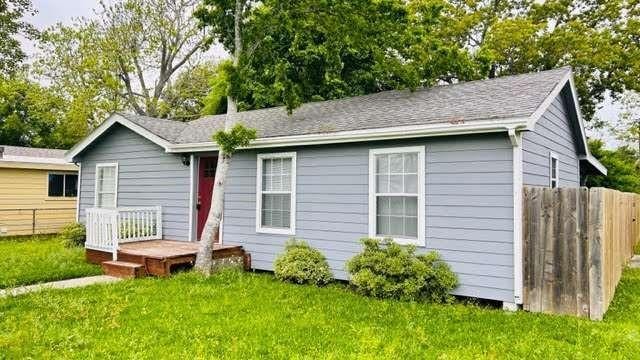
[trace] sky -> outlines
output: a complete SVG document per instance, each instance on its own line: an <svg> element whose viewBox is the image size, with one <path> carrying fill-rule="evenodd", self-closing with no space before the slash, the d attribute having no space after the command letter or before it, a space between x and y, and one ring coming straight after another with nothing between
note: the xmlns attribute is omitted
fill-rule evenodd
<svg viewBox="0 0 640 360"><path fill-rule="evenodd" d="M34 7L39 12L34 16L27 19L40 30L44 29L58 23L62 23L66 25L72 24L74 20L80 17L91 17L93 14L93 9L99 8L99 0L32 0ZM616 118L620 112L620 106L607 99L601 106L597 113L600 118L604 120L612 120ZM35 50L33 43L26 39L22 39L24 50L29 54L33 54ZM617 143L606 134L602 133L593 133L594 136L607 138L607 142L609 146L615 146ZM110 0L105 0L108 4Z"/></svg>

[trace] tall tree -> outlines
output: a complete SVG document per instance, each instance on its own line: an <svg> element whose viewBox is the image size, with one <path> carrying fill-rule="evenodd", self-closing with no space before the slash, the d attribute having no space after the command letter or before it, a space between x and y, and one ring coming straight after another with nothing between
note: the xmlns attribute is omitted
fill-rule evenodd
<svg viewBox="0 0 640 360"><path fill-rule="evenodd" d="M20 146L57 148L69 148L85 134L77 132L76 128L69 126L71 122L66 121L67 104L65 100L41 85L28 80L23 74L17 73L9 78L0 78L0 144Z"/></svg>
<svg viewBox="0 0 640 360"><path fill-rule="evenodd" d="M211 274L213 262L213 247L215 236L219 233L224 202L226 178L231 162L232 156L238 147L247 146L256 136L256 132L245 128L241 125L232 126L232 117L237 111L236 99L230 93L227 97L227 115L225 119L225 130L215 134L213 140L217 142L219 149L210 209L203 230L195 265L196 270L206 275ZM223 10L228 13L221 17L225 20L232 19L233 29L233 45L227 45L232 54L232 65L236 69L243 51L242 32L241 26L249 9L249 0L235 0L230 9L222 6L229 6L230 0L205 0L205 7L200 10L212 13L218 13Z"/></svg>
<svg viewBox="0 0 640 360"><path fill-rule="evenodd" d="M636 153L638 164L640 164L640 94L633 92L625 94L622 101L623 107L623 111L619 114L619 118L614 121L610 126L610 129L613 135ZM640 178L640 172L637 177Z"/></svg>
<svg viewBox="0 0 640 360"><path fill-rule="evenodd" d="M37 34L36 29L31 25L23 20L24 16L34 15L36 12L32 5L30 0L0 0L0 74L5 76L14 72L25 58L25 53L21 48L20 43L16 36L21 35L30 38L34 38Z"/></svg>
<svg viewBox="0 0 640 360"><path fill-rule="evenodd" d="M470 69L475 65L467 52L440 40L436 32L442 26L440 12L444 6L440 1L417 1L385 0L381 1L355 0L320 1L304 0L287 2L266 0L249 9L250 13L242 28L242 36L246 44L230 82L230 91L237 99L239 109L244 110L285 104L290 112L303 102L323 100L359 95L391 89L429 86L440 80L455 78L478 78L478 72ZM201 20L216 30L222 44L232 48L231 23L225 16L227 12L222 11L201 11L197 13ZM221 2L218 9L228 9L228 2Z"/></svg>
<svg viewBox="0 0 640 360"><path fill-rule="evenodd" d="M48 80L59 85L64 94L71 98L92 99L91 104L97 115L93 116L98 123L103 119L102 113L120 109L130 109L141 115L162 116L162 104L168 85L184 66L196 60L208 39L192 15L198 0L120 0L109 4L102 2L94 18L80 20L71 27L59 25L45 32L41 46L41 54L39 63L40 73Z"/></svg>
<svg viewBox="0 0 640 360"><path fill-rule="evenodd" d="M551 0L542 2L527 0L514 1L496 0L449 0L448 13L451 19L450 36L462 46L476 54L478 58L491 64L487 77L544 70L566 65L572 66L574 70L583 113L588 120L592 118L598 105L608 93L618 98L627 90L634 90L639 87L640 63L632 54L638 54L637 20L637 1L625 2L617 0L598 1L584 0Z"/></svg>
<svg viewBox="0 0 640 360"><path fill-rule="evenodd" d="M217 114L222 112L222 105L208 98L216 91L219 74L219 66L209 62L203 62L194 66L190 66L179 73L175 80L170 82L165 91L161 103L159 112L160 116L173 119L185 121L192 120L207 114Z"/></svg>
<svg viewBox="0 0 640 360"><path fill-rule="evenodd" d="M608 172L606 176L602 175L589 175L587 178L587 186L592 187L605 187L615 189L620 191L640 193L640 163L638 163L635 151L629 147L625 146L612 150L606 149L602 140L590 140L589 145L591 153L607 168Z"/></svg>

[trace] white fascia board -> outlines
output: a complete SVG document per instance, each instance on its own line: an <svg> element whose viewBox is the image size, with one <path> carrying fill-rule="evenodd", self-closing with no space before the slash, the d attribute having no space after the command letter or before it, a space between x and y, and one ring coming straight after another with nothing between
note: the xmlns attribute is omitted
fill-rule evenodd
<svg viewBox="0 0 640 360"><path fill-rule="evenodd" d="M142 127L132 122L119 114L113 114L99 126L88 136L79 143L77 144L65 154L65 160L68 162L73 162L73 158L83 151L87 147L101 136L105 132L114 125L118 123L126 127L154 143L162 147L167 152L172 144L170 142L154 134Z"/></svg>
<svg viewBox="0 0 640 360"><path fill-rule="evenodd" d="M527 130L533 130L537 122L542 116L551 104L560 93L568 81L571 81L572 77L572 72L568 71L566 74L558 83L545 99L538 107L535 112L531 115L527 124Z"/></svg>
<svg viewBox="0 0 640 360"><path fill-rule="evenodd" d="M479 133L504 132L510 129L525 129L530 118L505 119L484 121L475 121L464 124L443 123L414 126L407 126L337 132L326 134L317 134L288 136L258 139L245 149L314 145L384 140L423 137L461 135ZM189 152L218 151L218 147L212 142L202 143L172 144L167 151L172 153Z"/></svg>
<svg viewBox="0 0 640 360"><path fill-rule="evenodd" d="M593 166L604 175L607 175L607 168L602 164L590 153L583 118L579 104L579 100L574 78L573 73L570 71L556 86L553 90L532 116L527 126L527 130L533 130L536 122L540 119L546 110L564 87L568 83L570 87L572 100L578 124L580 135L580 140L582 141L585 151L585 155L579 155L580 160L588 161Z"/></svg>
<svg viewBox="0 0 640 360"><path fill-rule="evenodd" d="M69 165L65 159L61 158L32 157L28 156L4 155L0 160L0 162L12 162L27 163L46 164Z"/></svg>
<svg viewBox="0 0 640 360"><path fill-rule="evenodd" d="M606 176L608 172L607 168L596 158L591 154L586 154L588 155L583 155L579 156L579 160L587 161L603 175Z"/></svg>

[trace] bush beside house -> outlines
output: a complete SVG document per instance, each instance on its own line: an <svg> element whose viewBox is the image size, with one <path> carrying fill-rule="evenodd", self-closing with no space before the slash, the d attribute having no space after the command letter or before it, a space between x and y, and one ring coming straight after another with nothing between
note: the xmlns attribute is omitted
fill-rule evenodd
<svg viewBox="0 0 640 360"><path fill-rule="evenodd" d="M281 280L299 284L325 285L331 281L333 277L326 259L322 253L308 245L307 243L301 240L291 239L286 244L285 252L276 259L274 272L276 277Z"/></svg>
<svg viewBox="0 0 640 360"><path fill-rule="evenodd" d="M64 241L65 246L70 247L79 247L84 245L86 238L86 230L84 225L78 222L74 222L65 226L62 230L60 234L60 238Z"/></svg>
<svg viewBox="0 0 640 360"><path fill-rule="evenodd" d="M363 252L357 255L347 263L347 269L351 276L350 282L357 292L368 296L406 300L424 300L438 302L448 302L452 300L450 293L458 284L457 278L448 265L442 260L437 252L415 255L415 246L402 246L388 239L381 241L377 239L366 238L362 240L364 247Z"/></svg>

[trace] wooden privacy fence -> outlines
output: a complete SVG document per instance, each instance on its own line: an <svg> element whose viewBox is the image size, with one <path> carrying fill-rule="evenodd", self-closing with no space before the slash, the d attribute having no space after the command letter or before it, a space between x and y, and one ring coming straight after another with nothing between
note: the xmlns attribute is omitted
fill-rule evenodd
<svg viewBox="0 0 640 360"><path fill-rule="evenodd" d="M633 254L634 245L640 240L640 195L601 188L543 188L525 187L523 202L523 231L524 309L535 312L545 312L577 315L597 320L602 319L612 299L624 267Z"/></svg>

